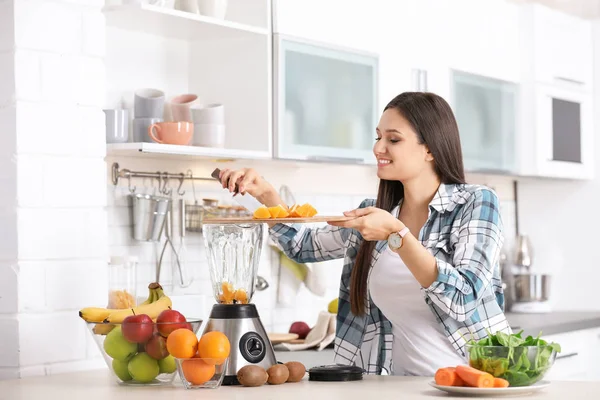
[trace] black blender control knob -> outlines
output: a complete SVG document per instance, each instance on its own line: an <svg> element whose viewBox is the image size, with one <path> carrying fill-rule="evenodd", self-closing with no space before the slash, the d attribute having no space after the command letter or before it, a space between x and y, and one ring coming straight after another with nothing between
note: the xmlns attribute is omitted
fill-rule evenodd
<svg viewBox="0 0 600 400"><path fill-rule="evenodd" d="M257 363L263 360L266 354L266 348L264 340L258 333L254 332L247 332L240 338L239 345L239 349L241 354L245 360L251 363Z"/></svg>

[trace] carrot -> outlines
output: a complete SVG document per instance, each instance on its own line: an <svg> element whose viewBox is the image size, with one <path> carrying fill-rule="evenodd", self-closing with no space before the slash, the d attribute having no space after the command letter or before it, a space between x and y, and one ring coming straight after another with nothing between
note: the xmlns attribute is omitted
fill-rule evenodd
<svg viewBox="0 0 600 400"><path fill-rule="evenodd" d="M493 387L496 388L505 388L509 386L509 382L507 380L500 378L496 378L498 377L494 378L494 382Z"/></svg>
<svg viewBox="0 0 600 400"><path fill-rule="evenodd" d="M456 372L461 379L465 382L467 386L482 388L489 388L493 387L494 383L494 378L491 374L476 369L472 367L463 365L456 366Z"/></svg>
<svg viewBox="0 0 600 400"><path fill-rule="evenodd" d="M464 381L457 375L455 367L447 367L445 368L441 368L436 371L435 376L435 380L436 384L443 386L465 386Z"/></svg>

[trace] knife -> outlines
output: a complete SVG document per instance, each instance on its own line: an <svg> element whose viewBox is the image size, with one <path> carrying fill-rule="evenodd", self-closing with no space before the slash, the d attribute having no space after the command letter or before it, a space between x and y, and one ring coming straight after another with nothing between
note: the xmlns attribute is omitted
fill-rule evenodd
<svg viewBox="0 0 600 400"><path fill-rule="evenodd" d="M235 189L232 196L233 200L243 207L247 209L251 213L253 213L260 207L264 205L248 193L242 194L239 193L237 183ZM211 177L212 177L219 182L221 182L219 176L221 169L217 168L211 173ZM226 193L230 195L229 189L225 188L223 190L228 192Z"/></svg>

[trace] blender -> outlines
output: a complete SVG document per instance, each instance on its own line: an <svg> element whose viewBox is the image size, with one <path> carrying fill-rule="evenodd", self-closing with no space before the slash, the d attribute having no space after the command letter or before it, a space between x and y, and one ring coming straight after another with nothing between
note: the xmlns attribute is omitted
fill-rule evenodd
<svg viewBox="0 0 600 400"><path fill-rule="evenodd" d="M223 332L229 339L231 346L230 358L223 382L224 386L239 384L236 371L247 365L258 365L266 369L277 363L272 345L261 321L256 306L250 302L253 296L266 225L257 223L243 224L210 224L207 220L202 224L202 229L215 301L203 332L216 331Z"/></svg>

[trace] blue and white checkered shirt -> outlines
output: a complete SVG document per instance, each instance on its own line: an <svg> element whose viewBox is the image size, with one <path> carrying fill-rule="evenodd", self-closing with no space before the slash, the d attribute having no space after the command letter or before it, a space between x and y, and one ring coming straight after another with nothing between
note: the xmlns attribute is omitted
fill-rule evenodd
<svg viewBox="0 0 600 400"><path fill-rule="evenodd" d="M504 300L499 267L499 257L503 242L502 229L498 198L494 192L484 186L441 184L429 205L429 216L420 233L419 240L437 260L438 278L430 287L421 289L424 300L436 317L453 346L460 355L465 356L464 346L471 337L478 339L486 337L488 330L493 333L500 331L510 333L511 329L504 315ZM353 229L329 226L311 228L302 224L278 224L270 229L271 237L278 242L287 256L299 263L316 262L344 258L344 265L340 285L335 344L335 363L361 366L369 374L392 374L392 325L368 296L366 315L358 316L352 314L350 306L350 289L351 273L359 247L363 239L360 233ZM388 242L379 240L372 255L371 267L375 263ZM375 205L375 200L369 199L361 202L361 208Z"/></svg>

